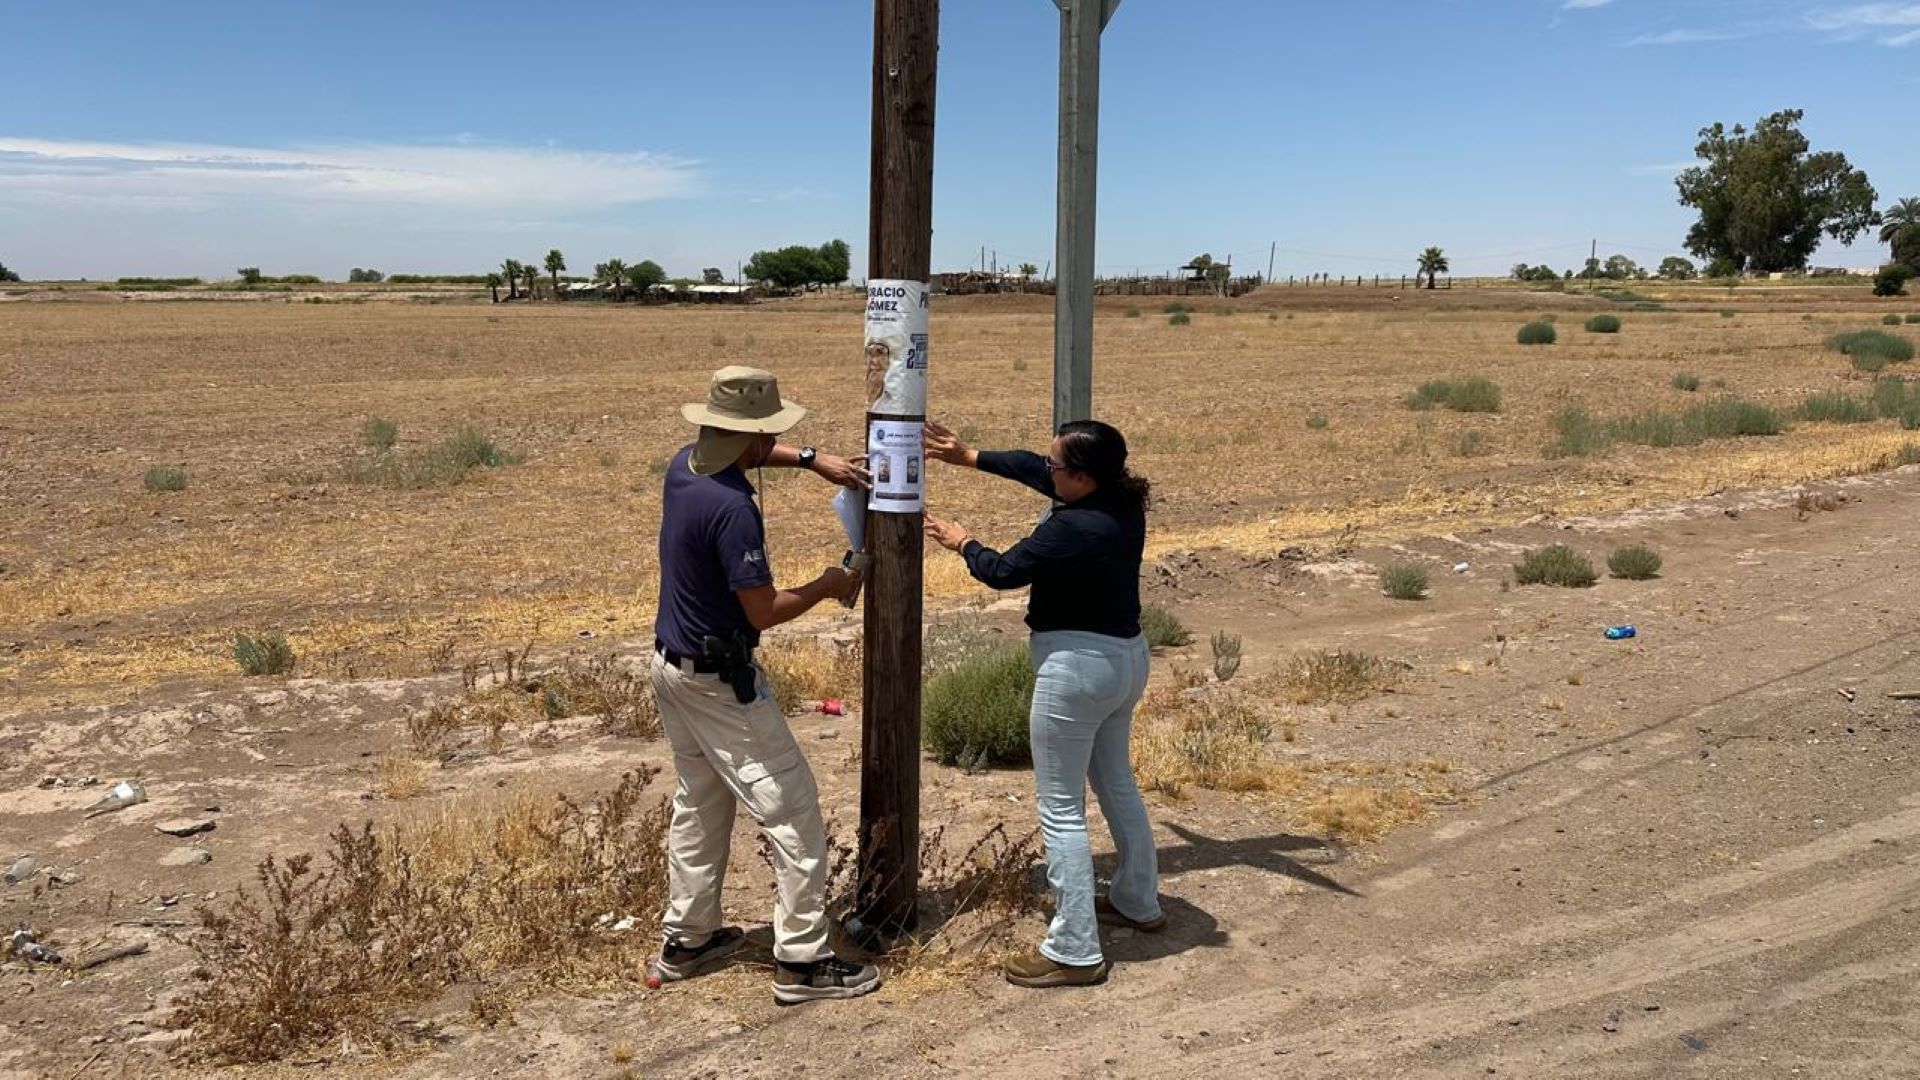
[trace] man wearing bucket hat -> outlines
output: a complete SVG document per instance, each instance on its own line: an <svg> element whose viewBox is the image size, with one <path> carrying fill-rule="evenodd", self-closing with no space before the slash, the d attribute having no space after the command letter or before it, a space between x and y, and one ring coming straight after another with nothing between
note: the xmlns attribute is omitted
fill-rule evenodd
<svg viewBox="0 0 1920 1080"><path fill-rule="evenodd" d="M791 620L823 600L847 597L858 580L836 565L798 589L776 589L765 552L764 525L745 470L792 459L854 487L866 474L839 459L824 472L818 454L779 447L774 437L796 425L807 410L780 397L776 379L767 371L735 366L714 373L707 402L682 406L683 418L698 426L698 439L675 456L665 478L660 543L661 581L651 681L679 779L668 836L669 900L663 921L666 943L650 970L650 984L684 979L715 967L743 944L740 929L721 926L721 895L736 804L746 806L770 844L776 880L774 923L775 999L781 1004L860 996L880 986L876 968L842 960L831 952L826 901L828 847L814 779L753 655L760 631Z"/></svg>

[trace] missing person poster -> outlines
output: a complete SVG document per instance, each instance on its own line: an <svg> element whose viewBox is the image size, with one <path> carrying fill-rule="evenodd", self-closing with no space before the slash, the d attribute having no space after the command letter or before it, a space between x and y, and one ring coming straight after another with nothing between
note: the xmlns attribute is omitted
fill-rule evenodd
<svg viewBox="0 0 1920 1080"><path fill-rule="evenodd" d="M924 418L926 412L929 310L929 289L927 283L890 279L875 279L868 282L864 345L869 412Z"/></svg>
<svg viewBox="0 0 1920 1080"><path fill-rule="evenodd" d="M892 513L917 513L924 509L924 478L923 421L871 420L869 429L868 464L873 483L868 505L871 510Z"/></svg>

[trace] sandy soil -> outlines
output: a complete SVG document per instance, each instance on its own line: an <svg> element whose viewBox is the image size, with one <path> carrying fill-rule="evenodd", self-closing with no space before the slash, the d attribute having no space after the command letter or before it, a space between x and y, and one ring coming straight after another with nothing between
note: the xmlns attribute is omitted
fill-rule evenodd
<svg viewBox="0 0 1920 1080"><path fill-rule="evenodd" d="M1017 991L987 974L953 987L794 1010L777 1010L754 963L667 992L537 997L510 1028L451 1026L444 1044L386 1066L320 1053L302 1074L620 1076L611 1048L631 1047L635 1075L738 1076L871 1070L884 1075L1146 1075L1895 1076L1910 1066L1920 985L1919 707L1886 694L1920 688L1911 523L1920 507L1920 469L1826 486L1844 499L1831 511L1796 509L1797 491L1735 493L1628 514L1451 535L1275 570L1217 550L1178 556L1153 588L1198 627L1242 630L1254 667L1307 647L1360 647L1411 662L1416 673L1402 692L1314 715L1300 728L1299 754L1376 758L1445 754L1466 798L1423 824L1351 853L1295 830L1252 796L1155 802L1171 927L1161 936L1117 935L1110 983L1086 991ZM5 968L8 1029L0 1070L24 1075L142 1075L168 1071L161 1010L187 983L192 956L179 940L195 909L234 888L260 854L299 848L373 791L371 756L397 739L398 713L445 680L319 681L12 717L0 735L0 852L30 849L75 883L30 902L18 887L0 894L7 918L51 922L63 942L148 941L149 951L78 977ZM660 748L580 731L548 747L453 766L434 786L449 791L538 775L563 787L591 786ZM1502 567L1520 548L1555 539L1595 553L1630 538L1670 553L1664 576L1646 583L1605 580L1591 591L1501 587ZM1032 819L1021 774L966 775L929 767L928 819L956 825ZM1418 605L1385 600L1347 567L1398 557L1470 565ZM796 719L835 813L854 802L851 721ZM135 761L153 801L91 821L76 813L99 789L37 788L42 776L118 778ZM183 842L155 833L153 822L186 813L217 819L217 830ZM750 855L729 904L749 924L764 919ZM206 865L163 869L155 860L183 845L212 854ZM1639 638L1608 643L1601 626L1633 621Z"/></svg>

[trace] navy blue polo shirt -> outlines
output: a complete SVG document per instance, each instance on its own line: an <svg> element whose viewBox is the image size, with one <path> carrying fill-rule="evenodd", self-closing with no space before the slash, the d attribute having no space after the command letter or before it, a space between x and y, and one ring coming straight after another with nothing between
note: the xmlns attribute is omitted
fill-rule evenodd
<svg viewBox="0 0 1920 1080"><path fill-rule="evenodd" d="M739 630L757 645L759 635L750 624L734 590L772 585L773 579L766 555L763 519L753 499L753 488L737 465L712 476L696 476L689 464L691 444L676 454L665 475L659 544L660 586L655 630L657 638L671 651L692 657L702 656L702 639L708 636L727 638Z"/></svg>

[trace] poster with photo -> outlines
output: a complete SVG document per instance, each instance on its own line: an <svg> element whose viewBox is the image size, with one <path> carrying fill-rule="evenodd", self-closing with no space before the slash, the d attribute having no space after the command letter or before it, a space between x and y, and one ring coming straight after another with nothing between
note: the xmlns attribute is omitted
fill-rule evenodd
<svg viewBox="0 0 1920 1080"><path fill-rule="evenodd" d="M890 279L869 280L863 344L869 412L920 417L925 416L928 360L929 292L927 283Z"/></svg>
<svg viewBox="0 0 1920 1080"><path fill-rule="evenodd" d="M871 510L893 513L917 513L924 509L923 421L872 420L870 424L868 447L869 465L873 483L868 505Z"/></svg>

